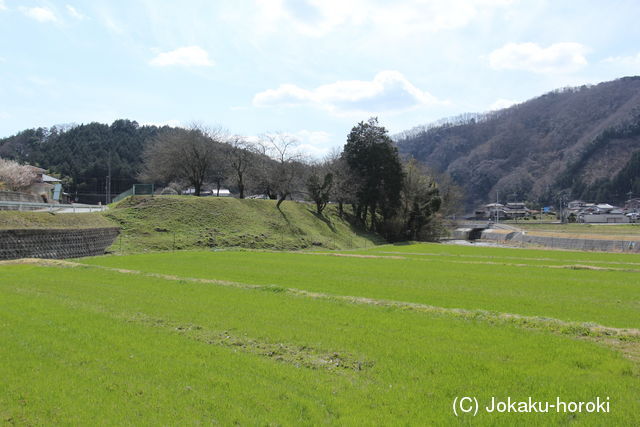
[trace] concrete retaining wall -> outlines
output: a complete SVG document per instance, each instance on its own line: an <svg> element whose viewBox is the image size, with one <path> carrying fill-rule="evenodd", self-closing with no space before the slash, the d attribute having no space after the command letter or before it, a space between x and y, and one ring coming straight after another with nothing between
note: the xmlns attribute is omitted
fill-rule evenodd
<svg viewBox="0 0 640 427"><path fill-rule="evenodd" d="M530 235L525 233L519 232L504 233L504 231L493 230L489 229L482 233L482 239L497 241L502 243L521 244L530 244L554 248L574 250L616 252L640 252L640 241L612 240L568 238Z"/></svg>
<svg viewBox="0 0 640 427"><path fill-rule="evenodd" d="M470 233L471 235L472 229L470 228L460 228L453 230L451 236L453 239L462 240L470 240L471 238Z"/></svg>
<svg viewBox="0 0 640 427"><path fill-rule="evenodd" d="M39 203L43 203L43 199L37 195L26 193L10 191L0 191L0 202L16 202ZM20 208L17 206L0 206L0 210L17 210ZM36 208L27 208L23 210L31 210Z"/></svg>
<svg viewBox="0 0 640 427"><path fill-rule="evenodd" d="M503 242L507 241L512 240L516 232L499 229L487 229L483 231L482 230L481 239L500 241Z"/></svg>
<svg viewBox="0 0 640 427"><path fill-rule="evenodd" d="M102 255L108 247L112 245L119 233L117 226L112 228L64 229L26 229L0 230L0 259L35 258L48 258L59 259Z"/></svg>
<svg viewBox="0 0 640 427"><path fill-rule="evenodd" d="M17 192L11 191L0 191L0 201L12 201L23 202L40 203L44 202L42 198L36 195L28 193Z"/></svg>

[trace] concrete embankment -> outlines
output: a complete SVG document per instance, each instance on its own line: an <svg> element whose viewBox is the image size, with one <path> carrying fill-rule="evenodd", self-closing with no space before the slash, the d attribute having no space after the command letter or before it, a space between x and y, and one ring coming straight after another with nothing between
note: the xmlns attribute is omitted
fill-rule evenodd
<svg viewBox="0 0 640 427"><path fill-rule="evenodd" d="M596 239L591 238L563 237L544 236L532 234L522 231L494 228L496 229L486 229L481 232L481 239L485 240L514 245L534 245L554 248L574 250L617 252L640 252L640 241L628 240Z"/></svg>

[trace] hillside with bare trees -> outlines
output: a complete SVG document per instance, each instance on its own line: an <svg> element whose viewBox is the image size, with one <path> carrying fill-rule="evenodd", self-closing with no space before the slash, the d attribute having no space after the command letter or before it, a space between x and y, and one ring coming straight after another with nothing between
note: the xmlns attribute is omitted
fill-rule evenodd
<svg viewBox="0 0 640 427"><path fill-rule="evenodd" d="M554 203L561 194L568 197L617 202L625 199L630 193L640 196L640 77L627 77L597 85L559 89L509 108L484 114L469 114L428 126L413 129L395 137L400 153L412 156L439 172L445 172L466 190L466 208L494 199L498 191L502 201L525 200L537 203Z"/></svg>

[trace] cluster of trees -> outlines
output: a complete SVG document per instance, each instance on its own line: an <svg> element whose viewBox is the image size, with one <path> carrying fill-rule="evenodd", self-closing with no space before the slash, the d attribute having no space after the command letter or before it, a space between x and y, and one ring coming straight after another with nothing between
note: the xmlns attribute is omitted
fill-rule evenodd
<svg viewBox="0 0 640 427"><path fill-rule="evenodd" d="M386 129L378 124L377 119L372 118L355 126L349 134L343 152L335 152L320 162L309 162L296 149L296 140L285 134L263 135L260 140L251 142L237 136L229 137L218 129L209 129L195 125L187 129L173 129L160 133L147 145L143 154L143 171L140 176L141 180L154 182L173 189L193 188L195 195L200 195L207 186L219 189L224 184L236 192L241 199L249 191L277 201L277 208L288 198L311 200L315 205L316 212L321 215L329 202L337 202L340 215L347 215L372 231L382 233L390 239L418 239L430 236L433 232L432 223L443 201L435 180L422 165L413 159L403 163ZM352 207L350 212L345 212L346 204Z"/></svg>
<svg viewBox="0 0 640 427"><path fill-rule="evenodd" d="M242 199L249 191L278 201L278 207L286 199L302 194L302 181L308 165L296 149L296 140L285 134L263 135L259 141L252 142L239 136L229 136L219 129L211 129L195 124L186 129L174 128L160 133L147 144L142 156L143 160L142 171L139 176L140 180L168 187L178 192L190 188L196 196L200 196L205 189L212 188L219 192L222 185L226 185Z"/></svg>
<svg viewBox="0 0 640 427"><path fill-rule="evenodd" d="M353 184L350 194L355 217L363 224L368 225L371 230L383 233L389 240L414 240L427 237L424 233L432 234L434 230L431 223L443 203L435 180L422 165L412 158L403 164L400 159L398 152L386 129L378 124L377 119L372 118L365 122L361 122L350 131L340 159L347 167L346 172L349 182Z"/></svg>
<svg viewBox="0 0 640 427"><path fill-rule="evenodd" d="M21 164L15 161L0 158L0 189L4 188L12 191L16 191L32 184L36 177L36 173L33 168Z"/></svg>

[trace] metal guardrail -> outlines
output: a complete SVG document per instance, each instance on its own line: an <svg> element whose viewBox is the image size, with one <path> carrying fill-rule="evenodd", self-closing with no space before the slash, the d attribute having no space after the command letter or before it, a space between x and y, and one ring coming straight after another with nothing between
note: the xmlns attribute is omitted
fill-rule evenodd
<svg viewBox="0 0 640 427"><path fill-rule="evenodd" d="M58 211L64 213L82 213L107 210L109 207L100 205L74 204L58 204L38 203L30 202L8 201L0 201L0 210L4 207L14 208L13 210L17 210L22 211L26 210L35 211L44 211L53 212Z"/></svg>

